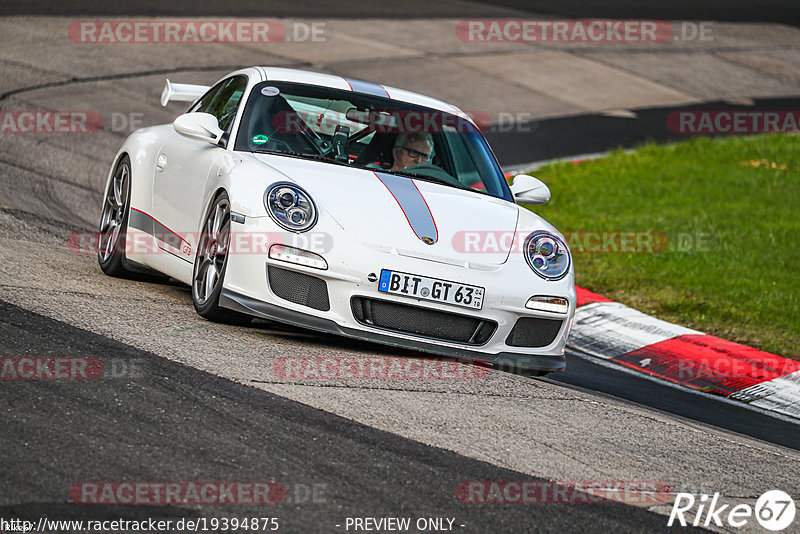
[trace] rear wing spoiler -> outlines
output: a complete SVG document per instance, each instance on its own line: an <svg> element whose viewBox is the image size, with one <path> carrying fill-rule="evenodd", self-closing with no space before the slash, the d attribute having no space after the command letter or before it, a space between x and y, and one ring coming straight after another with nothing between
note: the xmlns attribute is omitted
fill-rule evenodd
<svg viewBox="0 0 800 534"><path fill-rule="evenodd" d="M191 102L195 101L209 90L210 86L171 83L169 79L167 79L160 101L162 106L166 106L170 102L174 101Z"/></svg>

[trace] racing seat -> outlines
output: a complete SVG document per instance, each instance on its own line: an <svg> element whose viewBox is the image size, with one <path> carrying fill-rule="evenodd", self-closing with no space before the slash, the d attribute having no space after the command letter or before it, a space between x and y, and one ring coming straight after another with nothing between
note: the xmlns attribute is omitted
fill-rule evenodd
<svg viewBox="0 0 800 534"><path fill-rule="evenodd" d="M274 97L259 99L256 104L251 115L251 122L248 134L254 134L273 135L280 130L285 130L279 122L283 118L285 123L286 114L290 113L294 111L283 96L278 95Z"/></svg>
<svg viewBox="0 0 800 534"><path fill-rule="evenodd" d="M376 132L365 149L353 162L353 166L364 166L375 162L385 169L392 166L394 159L392 151L396 137L394 133Z"/></svg>
<svg viewBox="0 0 800 534"><path fill-rule="evenodd" d="M297 113L283 96L277 95L269 98L262 98L257 101L250 116L249 123L246 128L248 141L258 135L263 135L294 152L301 152L311 149L310 144L300 135L305 125Z"/></svg>

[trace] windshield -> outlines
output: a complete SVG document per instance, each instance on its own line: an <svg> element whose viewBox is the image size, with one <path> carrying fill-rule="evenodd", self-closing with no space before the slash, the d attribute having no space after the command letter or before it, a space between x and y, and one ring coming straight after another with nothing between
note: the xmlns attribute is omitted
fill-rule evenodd
<svg viewBox="0 0 800 534"><path fill-rule="evenodd" d="M472 123L453 114L379 97L323 87L285 82L262 82L253 89L247 102L236 139L235 149L241 151L271 153L316 160L330 163L407 176L511 200L512 196L501 171L484 138Z"/></svg>

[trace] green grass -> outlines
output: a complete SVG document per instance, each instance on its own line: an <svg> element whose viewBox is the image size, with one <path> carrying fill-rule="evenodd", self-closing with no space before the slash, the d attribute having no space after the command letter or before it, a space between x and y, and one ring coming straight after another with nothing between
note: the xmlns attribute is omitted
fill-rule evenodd
<svg viewBox="0 0 800 534"><path fill-rule="evenodd" d="M654 316L730 340L795 359L800 359L800 136L776 134L711 140L704 137L673 145L646 145L629 154L617 150L608 157L579 164L563 163L549 165L532 173L550 187L553 196L549 204L530 208L550 221L561 231L611 231L664 232L669 238L669 247L658 253L581 253L573 246L577 284ZM697 235L704 239L700 247L684 250Z"/></svg>

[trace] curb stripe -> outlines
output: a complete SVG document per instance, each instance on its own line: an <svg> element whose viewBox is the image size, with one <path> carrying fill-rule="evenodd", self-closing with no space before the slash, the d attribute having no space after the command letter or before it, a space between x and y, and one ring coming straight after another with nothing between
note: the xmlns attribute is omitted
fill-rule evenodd
<svg viewBox="0 0 800 534"><path fill-rule="evenodd" d="M388 190L395 199L417 237L421 240L425 237L431 238L435 244L438 240L438 229L428 205L425 199L412 179L373 171L375 175Z"/></svg>
<svg viewBox="0 0 800 534"><path fill-rule="evenodd" d="M706 392L749 403L761 408L800 419L800 362L662 321L597 294L576 286L578 306L567 344L574 349L668 381Z"/></svg>
<svg viewBox="0 0 800 534"><path fill-rule="evenodd" d="M709 335L683 335L656 344L650 345L612 360L627 366L689 387L724 396L788 374L797 371L800 367L797 363L771 354Z"/></svg>
<svg viewBox="0 0 800 534"><path fill-rule="evenodd" d="M697 331L675 325L655 318L616 302L609 301L589 304L577 309L568 342L572 346L583 352L606 359L611 359L645 347L665 341L681 335L702 333Z"/></svg>
<svg viewBox="0 0 800 534"><path fill-rule="evenodd" d="M798 413L800 405L800 370L788 375L771 380L732 394L731 398L748 402L752 405L795 417L800 417Z"/></svg>
<svg viewBox="0 0 800 534"><path fill-rule="evenodd" d="M583 288L576 286L577 302L577 308L588 304L599 302L613 302L612 300Z"/></svg>

